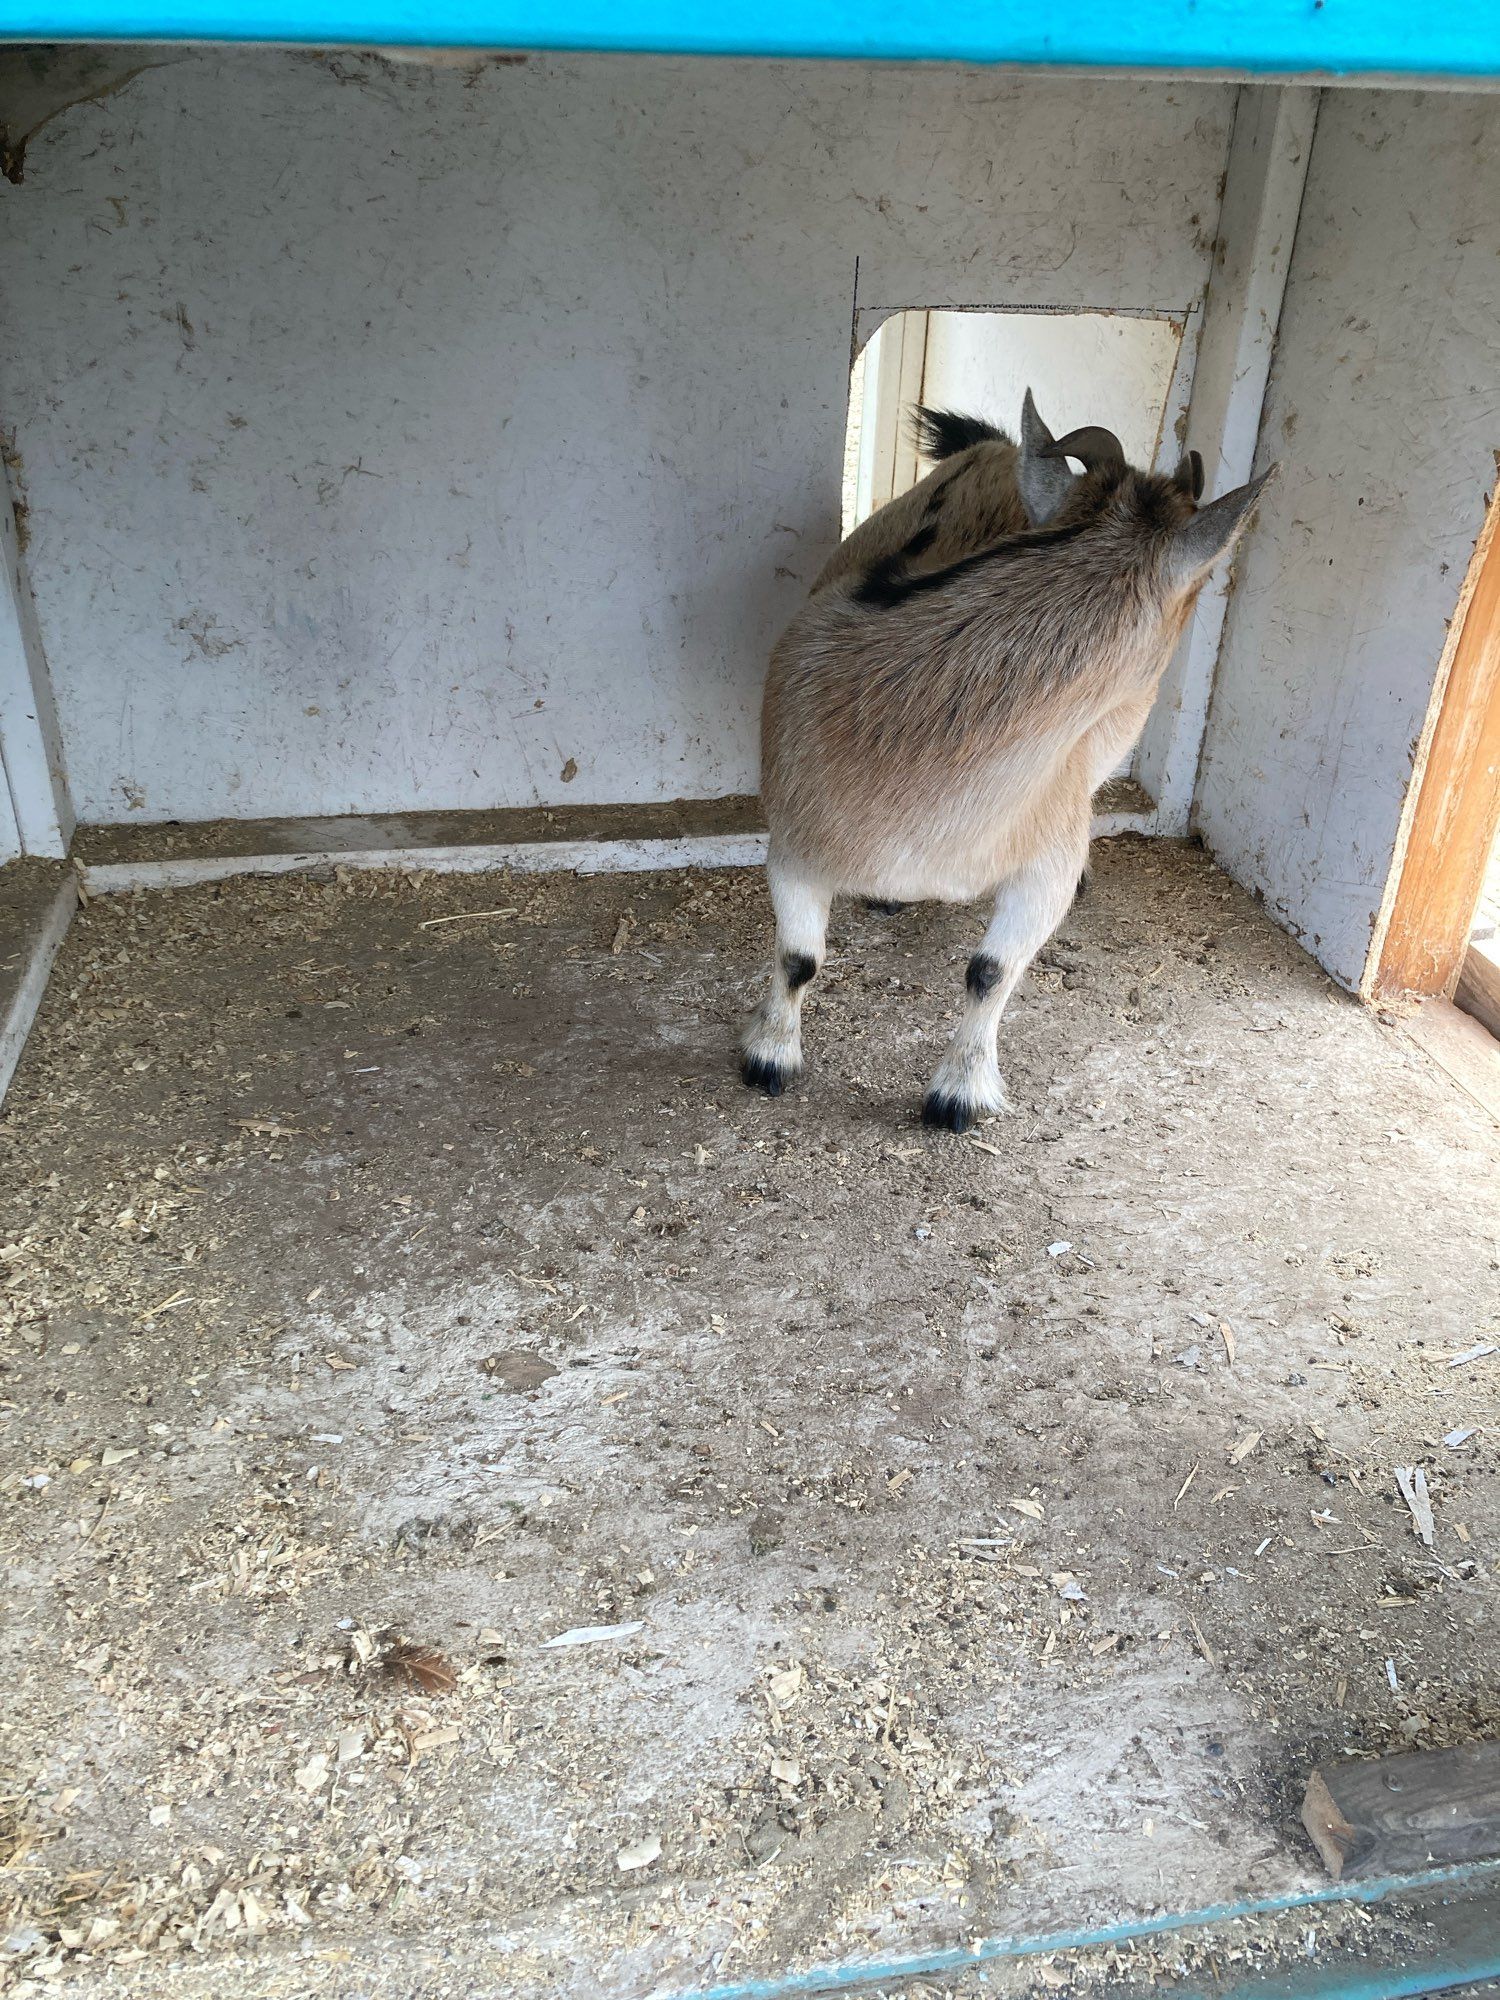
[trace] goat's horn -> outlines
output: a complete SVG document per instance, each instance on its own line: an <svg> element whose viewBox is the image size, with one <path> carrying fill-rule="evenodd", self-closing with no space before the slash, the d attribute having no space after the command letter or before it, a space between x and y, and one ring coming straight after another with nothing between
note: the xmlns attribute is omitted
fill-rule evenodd
<svg viewBox="0 0 1500 2000"><path fill-rule="evenodd" d="M1089 471L1106 471L1123 472L1127 466L1122 445L1114 433L1102 427L1086 426L1070 432L1052 445L1047 455L1057 457L1072 457L1081 461Z"/></svg>

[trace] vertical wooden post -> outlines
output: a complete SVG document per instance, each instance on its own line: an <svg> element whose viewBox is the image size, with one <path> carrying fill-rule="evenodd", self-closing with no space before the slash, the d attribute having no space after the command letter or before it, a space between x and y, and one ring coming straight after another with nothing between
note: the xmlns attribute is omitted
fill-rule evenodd
<svg viewBox="0 0 1500 2000"><path fill-rule="evenodd" d="M1187 441L1203 454L1209 497L1244 482L1252 473L1262 410L1314 135L1319 91L1304 87L1244 86L1237 99L1212 275L1209 282L1193 372ZM1137 753L1135 775L1158 803L1157 830L1177 836L1188 831L1227 602L1229 582L1219 575L1206 587L1168 673Z"/></svg>
<svg viewBox="0 0 1500 2000"><path fill-rule="evenodd" d="M869 343L866 360L859 465L856 490L856 519L861 519L915 485L919 470L917 449L903 421L907 411L921 399L929 316L922 310L909 310L887 317Z"/></svg>
<svg viewBox="0 0 1500 2000"><path fill-rule="evenodd" d="M1500 495L1492 500L1459 601L1417 757L1393 879L1395 885L1376 929L1362 990L1367 998L1451 995L1459 979L1490 853L1500 830Z"/></svg>

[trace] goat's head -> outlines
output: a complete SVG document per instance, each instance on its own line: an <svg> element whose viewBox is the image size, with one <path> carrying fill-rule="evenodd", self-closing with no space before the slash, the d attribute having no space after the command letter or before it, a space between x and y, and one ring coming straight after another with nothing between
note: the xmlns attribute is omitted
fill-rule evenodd
<svg viewBox="0 0 1500 2000"><path fill-rule="evenodd" d="M1155 559L1151 567L1163 598L1173 601L1198 590L1217 560L1234 546L1264 486L1280 469L1274 464L1259 476L1204 506L1200 505L1204 482L1203 462L1198 452L1190 450L1170 477L1130 468L1117 436L1102 427L1085 426L1057 440L1040 417L1029 389L1023 403L1018 481L1022 501L1035 527L1065 528L1109 515L1150 542ZM1080 475L1069 469L1070 458L1085 467Z"/></svg>

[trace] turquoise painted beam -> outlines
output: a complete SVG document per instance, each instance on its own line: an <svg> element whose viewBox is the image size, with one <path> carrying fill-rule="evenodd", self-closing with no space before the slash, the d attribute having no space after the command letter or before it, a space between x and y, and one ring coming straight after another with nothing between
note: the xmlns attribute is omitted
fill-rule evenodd
<svg viewBox="0 0 1500 2000"><path fill-rule="evenodd" d="M894 1989L918 1978L973 1971L991 1964L1016 1963L1066 1952L1115 1946L1187 1932L1202 1933L1251 1918L1389 1903L1422 1920L1423 1940L1413 1953L1421 1962L1381 1967L1362 1962L1322 1967L1310 1961L1287 1978L1215 1986L1215 2000L1426 2000L1429 1996L1500 1979L1500 1860L1487 1859L1406 1874L1349 1882L1044 1934L976 1938L969 1946L937 1948L879 1961L864 1959L675 1990L661 2000L832 2000ZM1176 2000L1211 2000L1195 1992L1191 1980L1167 1988Z"/></svg>
<svg viewBox="0 0 1500 2000"><path fill-rule="evenodd" d="M1049 0L1026 7L1009 0L759 0L733 8L697 0L0 0L0 38L30 40L218 41L360 46L399 45L650 52L726 56L847 58L1228 71L1310 77L1371 74L1471 78L1500 76L1500 8L1491 3L1419 8L1404 0Z"/></svg>

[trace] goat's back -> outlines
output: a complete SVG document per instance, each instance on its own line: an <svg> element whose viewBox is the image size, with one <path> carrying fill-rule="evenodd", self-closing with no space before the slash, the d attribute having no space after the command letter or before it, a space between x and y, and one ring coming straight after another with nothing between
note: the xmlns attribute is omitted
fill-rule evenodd
<svg viewBox="0 0 1500 2000"><path fill-rule="evenodd" d="M940 567L977 552L1030 525L1017 486L1018 450L1008 439L999 438L973 446L942 462L916 486L872 514L846 537L825 565L813 585L813 594L898 552L929 529L932 534L918 560L923 567Z"/></svg>
<svg viewBox="0 0 1500 2000"><path fill-rule="evenodd" d="M1053 528L1005 536L940 568L937 543L920 524L905 548L854 564L814 593L773 652L763 713L762 790L774 843L834 887L876 896L954 900L979 894L1017 861L1053 815L1047 799L1063 781L1075 811L1075 776L1093 771L1087 740L1104 719L1147 700L1188 609L1186 598L1168 609L1150 584L1159 529L1128 502L1106 505L1080 482L1077 518Z"/></svg>

